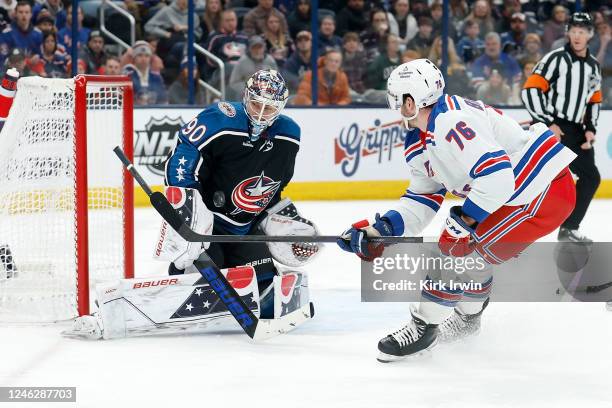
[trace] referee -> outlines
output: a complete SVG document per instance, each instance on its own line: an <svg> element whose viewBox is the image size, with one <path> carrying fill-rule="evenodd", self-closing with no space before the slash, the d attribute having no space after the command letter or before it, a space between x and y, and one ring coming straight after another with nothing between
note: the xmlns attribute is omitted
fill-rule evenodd
<svg viewBox="0 0 612 408"><path fill-rule="evenodd" d="M593 21L588 13L574 13L570 18L567 25L567 43L564 47L549 52L536 66L532 74L527 80L521 94L524 104L535 121L544 122L561 142L578 155L570 165L570 169L578 178L576 185L576 207L560 228L558 236L559 241L593 242L579 232L579 226L600 183L600 175L595 165L593 148L600 105L602 101L601 84L601 71L597 60L589 53L588 44L593 35Z"/></svg>

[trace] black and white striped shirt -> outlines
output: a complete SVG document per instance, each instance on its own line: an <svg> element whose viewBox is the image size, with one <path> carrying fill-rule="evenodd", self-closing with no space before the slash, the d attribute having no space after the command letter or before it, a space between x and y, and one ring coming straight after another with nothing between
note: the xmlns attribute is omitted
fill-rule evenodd
<svg viewBox="0 0 612 408"><path fill-rule="evenodd" d="M526 81L521 95L526 108L535 120L543 122L549 126L557 120L562 120L585 125L586 130L596 131L597 122L602 98L601 91L601 71L597 60L587 51L586 57L577 57L568 44L564 47L554 50L545 55L535 68L532 74Z"/></svg>

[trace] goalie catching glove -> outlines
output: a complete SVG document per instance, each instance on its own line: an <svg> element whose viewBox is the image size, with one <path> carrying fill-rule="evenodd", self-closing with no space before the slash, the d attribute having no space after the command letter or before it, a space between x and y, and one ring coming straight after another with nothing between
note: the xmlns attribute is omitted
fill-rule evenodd
<svg viewBox="0 0 612 408"><path fill-rule="evenodd" d="M179 215L191 229L197 233L205 235L212 235L214 217L212 213L206 206L203 201L199 191L195 189L169 186L165 188L165 194L168 200L176 210ZM173 262L176 268L183 270L190 266L200 255L203 251L209 247L211 243L192 242L188 242L177 233L166 221L162 221L159 238L158 238L154 253L154 258L159 260Z"/></svg>
<svg viewBox="0 0 612 408"><path fill-rule="evenodd" d="M296 208L290 199L286 198L267 210L268 214L259 225L260 230L266 235L270 236L287 235L300 235L313 236L318 235L319 232L316 226L311 221L301 217ZM312 261L321 248L317 243L277 243L269 242L267 245L273 258L277 261L284 265L294 267L300 267Z"/></svg>

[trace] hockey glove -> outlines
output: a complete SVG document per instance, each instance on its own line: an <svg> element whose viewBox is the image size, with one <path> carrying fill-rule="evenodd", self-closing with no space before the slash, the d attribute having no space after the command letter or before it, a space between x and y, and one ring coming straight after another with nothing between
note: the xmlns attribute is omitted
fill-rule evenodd
<svg viewBox="0 0 612 408"><path fill-rule="evenodd" d="M447 256L463 257L470 254L473 250L473 248L470 242L471 235L474 231L474 227L469 227L461 217L462 211L460 206L453 206L450 211L450 213L445 222L445 228L439 239L439 248L442 253Z"/></svg>
<svg viewBox="0 0 612 408"><path fill-rule="evenodd" d="M348 252L353 252L365 261L370 262L381 256L384 250L384 243L379 243L369 242L366 237L393 236L393 231L390 222L385 218L381 218L378 212L375 217L375 223L371 226L368 220L364 220L354 223L351 228L345 231L337 241L340 248Z"/></svg>

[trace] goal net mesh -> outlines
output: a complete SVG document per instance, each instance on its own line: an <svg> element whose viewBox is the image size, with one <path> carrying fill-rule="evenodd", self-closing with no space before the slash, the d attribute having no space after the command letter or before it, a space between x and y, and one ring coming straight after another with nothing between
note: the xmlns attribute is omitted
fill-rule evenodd
<svg viewBox="0 0 612 408"><path fill-rule="evenodd" d="M18 83L17 92L8 120L0 135L0 143L3 147L0 153L0 321L41 322L69 319L78 315L77 302L79 291L77 280L77 246L85 244L77 232L77 162L75 154L77 143L75 120L75 79L22 78ZM111 151L114 146L123 146L123 110L124 97L122 87L88 82L86 89L87 123L88 242L90 287L93 291L96 282L123 277L124 271L124 222L123 201L124 195L122 167Z"/></svg>

